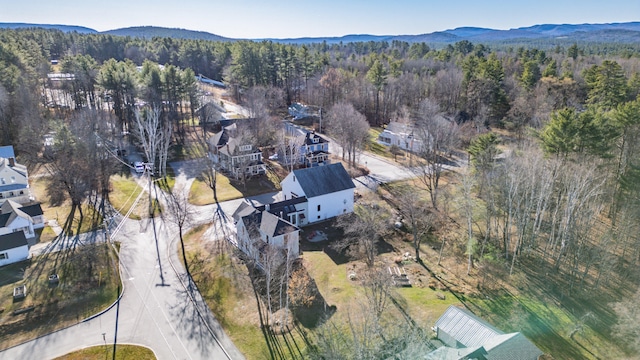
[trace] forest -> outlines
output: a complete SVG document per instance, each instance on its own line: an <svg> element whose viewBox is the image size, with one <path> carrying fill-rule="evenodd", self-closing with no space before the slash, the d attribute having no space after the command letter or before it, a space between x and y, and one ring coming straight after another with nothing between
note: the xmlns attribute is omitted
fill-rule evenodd
<svg viewBox="0 0 640 360"><path fill-rule="evenodd" d="M597 315L610 314L598 321L628 354L640 352L638 314L632 307L640 297L637 287L640 245L640 50L626 45L592 43L547 45L538 47L511 44L475 44L465 41L441 47L399 41L334 44L285 45L269 41L218 42L154 37L148 40L109 35L65 33L53 29L0 30L0 144L15 146L21 161L32 166L43 161L61 171L53 189L66 192L77 206L96 189L108 196L108 178L114 167L89 150L90 132L100 131L107 138L134 128L140 100L161 110L162 121L172 128L172 144L184 142L184 119L194 119L202 103L195 76L201 74L209 78L224 81L236 102L247 105L254 117L275 123L282 118L288 104L299 102L315 106L328 113L329 133L344 134L345 113L378 129L392 121L411 123L433 135L444 131L435 119L445 119L447 133L434 138L434 145L419 155L431 166L459 151L467 152L471 170L456 189L440 187L434 172L418 174L430 196L425 218L412 225L439 227L432 214L446 220L449 211L459 211L467 237L462 241L460 254L479 277L499 266L510 276L519 271L550 278L548 286L559 301L579 301L608 288L609 302ZM465 192L473 199L459 210L452 210L442 204L450 191ZM42 155L42 137L55 129L61 151L50 157ZM55 72L73 75L72 81L56 84L48 74ZM276 140L274 131L262 133L261 145ZM353 144L351 156L366 146L365 140ZM98 171L90 172L87 164L103 164ZM415 236L430 236L424 230Z"/></svg>

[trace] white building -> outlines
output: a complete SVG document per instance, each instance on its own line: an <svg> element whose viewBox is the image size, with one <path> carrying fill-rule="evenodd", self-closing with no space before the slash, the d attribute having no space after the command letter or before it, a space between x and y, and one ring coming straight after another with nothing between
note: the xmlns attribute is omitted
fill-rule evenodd
<svg viewBox="0 0 640 360"><path fill-rule="evenodd" d="M23 232L19 231L1 235L0 236L0 266L7 265L25 260L29 258L29 249L27 240Z"/></svg>
<svg viewBox="0 0 640 360"><path fill-rule="evenodd" d="M21 231L27 239L35 238L35 230L44 227L43 211L39 203L28 205L22 205L8 199L0 208L0 235L4 235Z"/></svg>
<svg viewBox="0 0 640 360"><path fill-rule="evenodd" d="M415 131L412 125L395 122L390 122L377 139L377 142L383 145L388 146L396 145L397 146L404 150L417 153L421 152L425 149L424 142Z"/></svg>
<svg viewBox="0 0 640 360"><path fill-rule="evenodd" d="M282 190L285 200L289 200L302 197L306 197L306 213L296 212L296 218L291 222L301 226L332 218L340 215L353 212L354 202L354 193L355 185L341 163L336 163L328 165L295 170L288 175L281 183ZM302 219L299 214L305 215Z"/></svg>
<svg viewBox="0 0 640 360"><path fill-rule="evenodd" d="M235 124L224 128L213 136L208 140L209 144L210 153L214 163L218 165L220 169L230 174L237 179L242 178L243 173L247 176L261 175L266 173L266 166L263 161L261 149L255 148L252 144L244 142L241 138L233 137L236 128Z"/></svg>
<svg viewBox="0 0 640 360"><path fill-rule="evenodd" d="M299 256L299 228L287 221L267 211L261 211L252 207L246 203L243 203L234 214L236 225L238 248L244 252L248 257L256 262L256 264L263 268L269 264L279 264L288 259L293 260Z"/></svg>
<svg viewBox="0 0 640 360"><path fill-rule="evenodd" d="M31 195L29 190L28 175L26 166L16 163L14 151L12 146L4 146L0 148L0 205L9 199L21 203L26 203L31 201Z"/></svg>

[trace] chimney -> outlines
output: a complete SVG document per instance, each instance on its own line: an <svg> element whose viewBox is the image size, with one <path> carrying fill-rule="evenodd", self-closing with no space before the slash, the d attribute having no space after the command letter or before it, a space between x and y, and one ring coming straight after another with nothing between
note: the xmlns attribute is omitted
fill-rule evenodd
<svg viewBox="0 0 640 360"><path fill-rule="evenodd" d="M15 167L15 158L11 157L7 160L9 160L9 166L11 167Z"/></svg>

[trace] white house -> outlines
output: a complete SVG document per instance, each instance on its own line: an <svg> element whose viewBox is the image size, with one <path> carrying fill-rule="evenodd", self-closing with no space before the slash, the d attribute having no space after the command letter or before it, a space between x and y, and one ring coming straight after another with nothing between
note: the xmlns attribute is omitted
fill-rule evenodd
<svg viewBox="0 0 640 360"><path fill-rule="evenodd" d="M273 261L278 264L287 259L296 259L299 255L299 228L287 221L267 211L261 211L244 202L234 214L236 225L238 248L263 268L269 263Z"/></svg>
<svg viewBox="0 0 640 360"><path fill-rule="evenodd" d="M0 266L3 266L28 259L29 253L28 242L23 232L19 231L1 235L0 236Z"/></svg>
<svg viewBox="0 0 640 360"><path fill-rule="evenodd" d="M308 132L306 135L303 143L301 149L302 160L306 167L311 167L328 164L329 158L329 141L314 132Z"/></svg>
<svg viewBox="0 0 640 360"><path fill-rule="evenodd" d="M43 211L39 203L28 205L22 205L8 199L0 208L0 235L4 235L21 231L28 240L35 237L35 230L44 227Z"/></svg>
<svg viewBox="0 0 640 360"><path fill-rule="evenodd" d="M279 146L277 157L278 161L285 165L302 165L306 167L310 167L329 164L329 146L330 142L325 138L319 135L313 131L309 131L300 127L285 121L283 124L286 146Z"/></svg>
<svg viewBox="0 0 640 360"><path fill-rule="evenodd" d="M397 122L390 122L387 126L379 135L376 141L382 145L389 146L395 145L404 150L415 152L422 152L425 148L423 139L415 131L413 126L409 124L405 124Z"/></svg>
<svg viewBox="0 0 640 360"><path fill-rule="evenodd" d="M224 128L209 139L209 146L211 155L214 162L219 165L222 170L232 175L237 179L242 177L243 173L248 176L258 175L266 173L266 166L263 161L262 156L262 152L251 144L243 141L239 138L233 137L236 124Z"/></svg>
<svg viewBox="0 0 640 360"><path fill-rule="evenodd" d="M288 175L281 183L282 190L285 200L289 200L302 197L306 197L306 213L302 213L304 218L300 217L300 213L296 212L296 220L291 222L300 226L324 220L344 214L353 212L354 202L354 193L355 185L341 163L295 170Z"/></svg>
<svg viewBox="0 0 640 360"><path fill-rule="evenodd" d="M4 146L0 148L0 205L4 203L6 200L10 199L19 203L26 203L30 201L31 195L29 189L28 178L28 174L26 166L17 163L15 159L15 154L12 146Z"/></svg>
<svg viewBox="0 0 640 360"><path fill-rule="evenodd" d="M522 334L518 332L506 334L492 326L470 312L452 305L445 312L438 320L433 328L438 339L443 342L445 346L441 347L425 356L425 359L433 360L438 359L452 359L456 360L477 359L491 360L495 359L526 360L537 360L543 353Z"/></svg>

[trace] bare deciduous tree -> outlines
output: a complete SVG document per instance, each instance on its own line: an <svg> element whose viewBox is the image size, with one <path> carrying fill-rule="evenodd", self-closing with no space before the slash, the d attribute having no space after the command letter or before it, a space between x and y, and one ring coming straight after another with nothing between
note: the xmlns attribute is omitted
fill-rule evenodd
<svg viewBox="0 0 640 360"><path fill-rule="evenodd" d="M447 157L458 144L459 139L457 123L448 120L443 117L437 104L429 99L425 99L420 105L419 113L419 117L416 123L416 133L424 145L423 149L419 154L422 160L420 164L412 168L417 177L426 188L430 195L432 206L437 210L437 193Z"/></svg>
<svg viewBox="0 0 640 360"><path fill-rule="evenodd" d="M348 163L352 166L356 166L356 158L358 153L367 142L369 135L369 126L364 115L361 114L350 104L342 102L333 106L329 111L327 118L329 131L342 148L342 157L344 161L346 154Z"/></svg>

